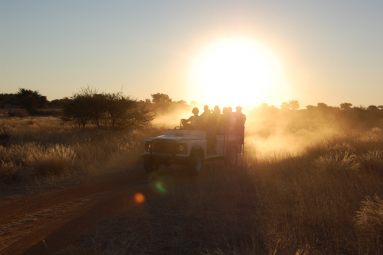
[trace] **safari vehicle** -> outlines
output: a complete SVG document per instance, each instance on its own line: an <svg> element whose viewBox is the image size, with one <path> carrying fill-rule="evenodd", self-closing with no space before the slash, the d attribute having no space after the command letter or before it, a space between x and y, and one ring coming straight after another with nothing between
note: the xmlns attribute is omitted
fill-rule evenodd
<svg viewBox="0 0 383 255"><path fill-rule="evenodd" d="M204 161L209 160L224 159L227 165L234 166L238 164L238 154L242 152L243 154L243 144L239 134L229 134L227 127L225 134L217 135L214 136L214 147L210 146L208 150L207 131L191 130L186 126L181 125L185 121L181 119L180 126L165 131L164 135L153 138L146 138L144 144L144 153L142 156L144 160L144 167L146 172L149 173L157 171L160 165L169 166L175 164L180 164L185 165L191 174L198 175L202 169Z"/></svg>

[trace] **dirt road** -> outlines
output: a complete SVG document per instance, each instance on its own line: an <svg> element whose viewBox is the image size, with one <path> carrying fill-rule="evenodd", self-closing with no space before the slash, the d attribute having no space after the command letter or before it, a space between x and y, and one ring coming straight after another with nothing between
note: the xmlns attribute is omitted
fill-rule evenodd
<svg viewBox="0 0 383 255"><path fill-rule="evenodd" d="M137 204L134 198L138 191L148 199L192 183L194 179L184 174L172 174L154 181L148 181L148 175L142 174L128 174L99 181L47 192L41 194L31 195L12 200L0 201L0 254L52 254L76 242L79 236L90 233L100 221L122 212Z"/></svg>

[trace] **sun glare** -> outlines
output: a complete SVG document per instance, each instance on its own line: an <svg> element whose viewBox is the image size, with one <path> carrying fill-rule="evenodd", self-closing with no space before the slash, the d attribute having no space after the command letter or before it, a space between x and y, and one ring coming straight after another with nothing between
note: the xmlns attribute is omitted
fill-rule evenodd
<svg viewBox="0 0 383 255"><path fill-rule="evenodd" d="M259 104L271 93L276 90L280 82L281 74L280 65L274 55L265 47L252 40L244 38L221 39L207 47L196 59L193 65L191 76L191 92L197 99L212 105L214 104L230 106L242 105L246 104L253 105Z"/></svg>

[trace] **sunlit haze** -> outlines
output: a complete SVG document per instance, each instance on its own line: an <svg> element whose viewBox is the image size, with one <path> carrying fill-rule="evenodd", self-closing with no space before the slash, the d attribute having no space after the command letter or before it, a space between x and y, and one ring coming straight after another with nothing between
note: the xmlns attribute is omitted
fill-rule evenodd
<svg viewBox="0 0 383 255"><path fill-rule="evenodd" d="M220 39L207 47L196 59L191 71L190 90L190 94L193 95L196 101L207 102L211 104L223 105L227 106L259 104L272 98L278 97L277 90L287 92L283 79L281 67L279 61L271 51L264 46L248 38L239 37Z"/></svg>

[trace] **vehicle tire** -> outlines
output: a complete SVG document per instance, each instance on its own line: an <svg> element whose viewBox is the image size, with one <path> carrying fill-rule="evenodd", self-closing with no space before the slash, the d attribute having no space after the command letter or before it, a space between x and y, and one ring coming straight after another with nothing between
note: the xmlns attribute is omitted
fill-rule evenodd
<svg viewBox="0 0 383 255"><path fill-rule="evenodd" d="M238 157L237 148L235 147L229 147L227 150L226 156L225 158L225 162L227 166L237 166L238 164Z"/></svg>
<svg viewBox="0 0 383 255"><path fill-rule="evenodd" d="M155 172L159 169L159 164L154 161L150 159L144 159L144 168L146 172L146 173L150 173Z"/></svg>
<svg viewBox="0 0 383 255"><path fill-rule="evenodd" d="M192 153L187 163L187 167L190 174L194 175L198 175L201 171L203 164L203 157L201 152L197 151Z"/></svg>

